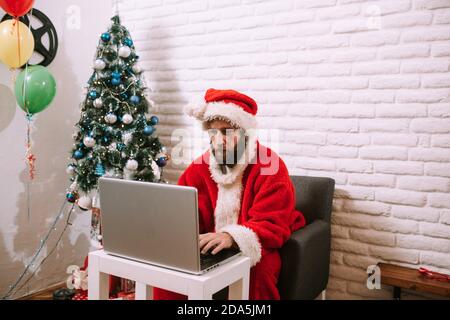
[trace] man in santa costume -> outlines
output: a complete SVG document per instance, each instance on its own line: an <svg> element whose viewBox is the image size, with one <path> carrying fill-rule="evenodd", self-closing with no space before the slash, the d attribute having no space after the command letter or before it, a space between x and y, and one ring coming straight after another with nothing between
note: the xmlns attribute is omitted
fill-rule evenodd
<svg viewBox="0 0 450 320"><path fill-rule="evenodd" d="M203 253L210 251L213 255L226 248L238 247L251 261L249 299L280 299L277 282L281 266L279 250L289 238L292 232L304 226L305 222L303 214L295 209L295 192L286 165L276 153L259 143L256 136L256 124L257 104L252 98L233 90L224 90L208 89L200 105L191 105L186 108L187 113L202 121L203 129L209 132L210 140L210 148L190 165L179 178L178 185L197 187L200 234L200 247ZM154 299L186 299L186 296L158 288L154 288Z"/></svg>

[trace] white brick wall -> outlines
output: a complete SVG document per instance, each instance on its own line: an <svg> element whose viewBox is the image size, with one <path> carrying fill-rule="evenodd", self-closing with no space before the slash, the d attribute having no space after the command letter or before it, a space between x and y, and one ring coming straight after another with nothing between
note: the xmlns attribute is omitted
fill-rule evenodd
<svg viewBox="0 0 450 320"><path fill-rule="evenodd" d="M370 291L365 287L366 267L379 261L386 261L412 267L424 266L450 274L450 75L450 0L391 0L387 1L341 0L224 0L187 1L177 0L128 0L121 3L120 10L124 22L131 30L145 70L148 84L153 88L152 98L158 103L161 122L158 131L164 143L171 145L170 134L176 127L190 128L193 122L182 115L182 106L195 95L200 95L209 87L240 89L257 100L260 108L260 126L265 129L279 129L280 142L277 149L288 165L291 174L329 176L336 179L336 193L333 206L332 261L328 297L337 299L388 298L391 293L390 287ZM184 167L171 165L165 171L170 181L175 181Z"/></svg>

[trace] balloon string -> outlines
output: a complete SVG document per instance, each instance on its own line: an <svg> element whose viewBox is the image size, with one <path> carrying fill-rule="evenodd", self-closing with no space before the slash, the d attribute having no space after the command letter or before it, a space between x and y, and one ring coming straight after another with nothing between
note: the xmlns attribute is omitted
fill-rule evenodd
<svg viewBox="0 0 450 320"><path fill-rule="evenodd" d="M11 74L11 85L13 89L15 86L15 84L17 76L15 72L13 71L16 71L12 68L10 68Z"/></svg>
<svg viewBox="0 0 450 320"><path fill-rule="evenodd" d="M20 32L19 23L19 19L17 16L14 23L16 24L17 32L18 54L18 63L19 65L21 61L21 57L20 42Z"/></svg>
<svg viewBox="0 0 450 320"><path fill-rule="evenodd" d="M23 99L23 103L25 108L26 108L27 116L30 114L29 111L29 105L27 104L25 104L26 98L26 87L28 72L28 62L30 61L26 61L25 66L25 73L23 87L23 96L22 94ZM28 25L28 29L29 35L31 32L31 17L33 12L33 8L32 7L30 11L28 14L29 23Z"/></svg>

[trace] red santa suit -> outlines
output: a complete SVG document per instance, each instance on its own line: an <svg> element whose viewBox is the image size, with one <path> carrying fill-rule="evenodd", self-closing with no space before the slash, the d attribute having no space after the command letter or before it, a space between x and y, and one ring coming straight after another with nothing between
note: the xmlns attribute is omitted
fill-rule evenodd
<svg viewBox="0 0 450 320"><path fill-rule="evenodd" d="M295 209L295 192L286 165L276 153L259 143L253 130L255 126L256 104L251 98L232 90L221 90L209 89L205 97L206 104L201 111L195 109L189 113L204 121L216 118L226 119L232 123L246 130L248 137L246 149L243 156L237 164L223 173L216 159L209 150L195 160L179 178L178 184L196 187L198 191L199 226L201 234L211 232L226 232L230 234L239 247L243 255L248 256L251 262L249 299L280 299L279 293L276 285L281 267L279 250L288 239L292 232L304 226L305 222L303 214ZM154 299L186 299L186 296L154 287Z"/></svg>

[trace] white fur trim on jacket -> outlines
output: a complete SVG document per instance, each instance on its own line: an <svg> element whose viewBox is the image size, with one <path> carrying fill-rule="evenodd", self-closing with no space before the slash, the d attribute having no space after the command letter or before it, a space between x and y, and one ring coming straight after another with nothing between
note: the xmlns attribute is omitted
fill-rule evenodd
<svg viewBox="0 0 450 320"><path fill-rule="evenodd" d="M216 205L214 214L215 218L215 225L216 231L227 225L233 224L237 224L238 219L240 212L241 207L242 187L242 174L235 183L228 185L218 184L218 193Z"/></svg>
<svg viewBox="0 0 450 320"><path fill-rule="evenodd" d="M251 262L251 266L255 265L260 261L262 253L261 245L258 238L257 234L251 229L247 227L241 225L235 224L231 224L233 225L228 225L220 229L221 232L226 232L230 234L239 247L242 253L246 256L250 258Z"/></svg>

